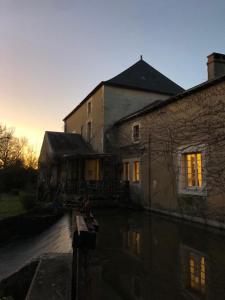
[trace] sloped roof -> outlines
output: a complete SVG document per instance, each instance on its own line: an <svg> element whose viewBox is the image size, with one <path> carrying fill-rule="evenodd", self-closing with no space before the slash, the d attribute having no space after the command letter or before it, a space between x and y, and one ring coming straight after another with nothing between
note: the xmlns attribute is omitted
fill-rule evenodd
<svg viewBox="0 0 225 300"><path fill-rule="evenodd" d="M172 95L180 93L184 91L184 89L168 78L155 69L143 60L142 59L118 75L107 81L105 81L106 84L123 86L126 87L135 88L144 90L149 91L162 93Z"/></svg>
<svg viewBox="0 0 225 300"><path fill-rule="evenodd" d="M210 80L208 80L202 83L187 90L184 90L183 92L173 96L165 100L156 100L150 104L135 112L128 115L117 121L114 125L118 125L129 120L142 115L158 109L159 109L179 100L181 100L187 96L191 95L202 90L210 87L222 82L225 82L225 75L221 75L223 76Z"/></svg>
<svg viewBox="0 0 225 300"><path fill-rule="evenodd" d="M88 154L93 153L93 151L89 145L82 139L81 135L73 133L56 132L46 131L46 134L51 147L51 149L53 152L54 157L59 157L64 155L79 154Z"/></svg>
<svg viewBox="0 0 225 300"><path fill-rule="evenodd" d="M184 91L184 89L171 80L155 69L143 60L142 59L118 75L114 77L109 80L100 82L67 116L62 120L64 121L74 113L84 103L100 88L105 85L108 86L114 86L121 87L129 89L140 90L150 92L154 92L164 94L171 96L175 95Z"/></svg>

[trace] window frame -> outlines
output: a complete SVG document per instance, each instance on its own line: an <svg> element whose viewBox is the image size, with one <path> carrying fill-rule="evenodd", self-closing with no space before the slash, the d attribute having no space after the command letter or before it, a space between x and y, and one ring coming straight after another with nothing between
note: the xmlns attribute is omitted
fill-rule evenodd
<svg viewBox="0 0 225 300"><path fill-rule="evenodd" d="M86 124L86 137L88 142L90 143L92 138L92 130L93 132L92 124L92 120L88 120ZM91 124L90 131L90 137L88 134L88 129L89 131L88 126L88 124Z"/></svg>
<svg viewBox="0 0 225 300"><path fill-rule="evenodd" d="M122 175L123 181L130 181L130 162L128 161L123 161L123 173Z"/></svg>
<svg viewBox="0 0 225 300"><path fill-rule="evenodd" d="M140 122L136 122L132 124L132 140L135 144L136 143L140 142L141 134L140 128L141 130ZM137 127L137 125L139 129L138 130L138 134L139 132L138 137L135 137L134 134L134 128Z"/></svg>
<svg viewBox="0 0 225 300"><path fill-rule="evenodd" d="M140 160L135 160L133 161L132 176L133 174L132 178L132 182L136 184L139 184L140 182ZM138 172L136 172L137 169L135 167L136 163L138 163Z"/></svg>
<svg viewBox="0 0 225 300"><path fill-rule="evenodd" d="M87 117L90 117L92 113L92 99L91 99L87 101ZM90 110L89 112L89 108L90 106Z"/></svg>
<svg viewBox="0 0 225 300"><path fill-rule="evenodd" d="M206 184L206 146L204 145L198 145L196 146L185 146L179 147L178 154L178 193L181 194L205 196L207 195ZM201 155L201 173L202 185L200 186L188 186L187 178L188 176L186 162L186 158L188 154L197 154L200 153ZM197 179L197 175L195 172L195 182Z"/></svg>

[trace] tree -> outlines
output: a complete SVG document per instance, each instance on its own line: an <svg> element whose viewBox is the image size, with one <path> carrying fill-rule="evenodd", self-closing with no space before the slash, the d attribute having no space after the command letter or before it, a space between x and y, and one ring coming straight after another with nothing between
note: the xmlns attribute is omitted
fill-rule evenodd
<svg viewBox="0 0 225 300"><path fill-rule="evenodd" d="M25 138L18 138L14 136L14 129L10 128L8 128L5 126L0 125L0 168L4 169L11 165L16 163L16 161L20 160L24 161L24 150L28 143L27 139Z"/></svg>

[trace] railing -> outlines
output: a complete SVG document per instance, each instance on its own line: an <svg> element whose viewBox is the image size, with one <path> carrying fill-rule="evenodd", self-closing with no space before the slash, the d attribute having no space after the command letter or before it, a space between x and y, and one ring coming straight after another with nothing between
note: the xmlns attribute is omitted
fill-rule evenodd
<svg viewBox="0 0 225 300"><path fill-rule="evenodd" d="M67 194L80 194L87 193L94 196L102 196L109 195L113 196L113 197L117 195L119 196L123 194L128 195L129 195L129 182L127 181L123 182L119 181L77 181L75 182L69 182L66 184L64 189Z"/></svg>

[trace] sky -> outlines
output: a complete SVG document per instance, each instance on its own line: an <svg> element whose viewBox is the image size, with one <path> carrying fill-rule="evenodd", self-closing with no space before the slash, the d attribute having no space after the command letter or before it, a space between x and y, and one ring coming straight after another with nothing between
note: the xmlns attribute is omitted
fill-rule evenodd
<svg viewBox="0 0 225 300"><path fill-rule="evenodd" d="M26 136L38 152L40 148L45 130L63 131L63 118L101 81L110 79L139 60L141 53L144 60L168 77L186 89L207 80L206 56L213 52L225 53L225 0L156 0L32 0L0 0L0 123L5 124L9 127L15 127L17 136Z"/></svg>

